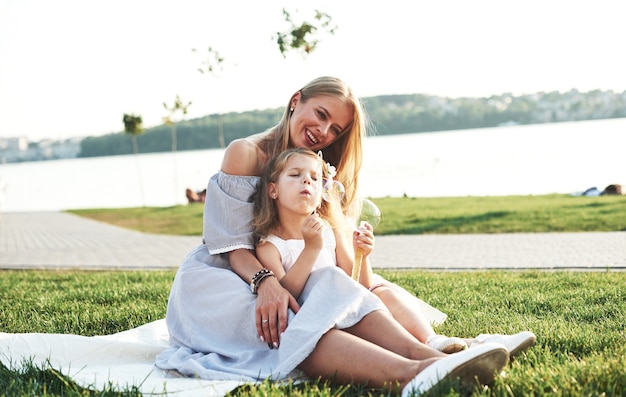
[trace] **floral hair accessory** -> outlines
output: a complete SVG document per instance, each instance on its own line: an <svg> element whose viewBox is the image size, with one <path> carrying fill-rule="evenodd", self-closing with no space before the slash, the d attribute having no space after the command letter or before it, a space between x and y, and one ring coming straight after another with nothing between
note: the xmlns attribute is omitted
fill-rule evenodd
<svg viewBox="0 0 626 397"><path fill-rule="evenodd" d="M324 181L323 185L324 189L323 198L326 202L331 200L331 195L340 198L344 196L345 192L345 188L342 183L333 179L337 174L336 167L332 166L329 162L323 162L324 166L327 176ZM317 155L322 159L322 153L320 150Z"/></svg>
<svg viewBox="0 0 626 397"><path fill-rule="evenodd" d="M329 164L331 163L326 162L326 169L328 176L330 179L334 178L337 174L336 169L337 168L333 166Z"/></svg>
<svg viewBox="0 0 626 397"><path fill-rule="evenodd" d="M328 176L328 177L332 179L337 174L336 169L336 167L332 166L329 162L325 162L324 164L326 172ZM321 150L317 152L319 159L323 159L323 154Z"/></svg>

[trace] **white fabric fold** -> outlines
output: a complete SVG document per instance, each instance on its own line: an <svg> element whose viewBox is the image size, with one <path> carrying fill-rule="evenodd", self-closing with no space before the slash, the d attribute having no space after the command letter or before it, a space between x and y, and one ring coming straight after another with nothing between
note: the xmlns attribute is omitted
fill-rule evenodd
<svg viewBox="0 0 626 397"><path fill-rule="evenodd" d="M158 320L130 330L111 335L90 337L70 334L54 334L32 333L20 334L0 333L0 361L9 369L18 370L27 365L33 365L39 368L52 368L69 377L80 386L94 390L103 390L110 386L122 389L134 386L146 396L167 394L169 396L222 396L245 382L231 381L214 381L185 377L173 371L165 371L155 367L154 362L157 355L169 346L167 329L164 320Z"/></svg>

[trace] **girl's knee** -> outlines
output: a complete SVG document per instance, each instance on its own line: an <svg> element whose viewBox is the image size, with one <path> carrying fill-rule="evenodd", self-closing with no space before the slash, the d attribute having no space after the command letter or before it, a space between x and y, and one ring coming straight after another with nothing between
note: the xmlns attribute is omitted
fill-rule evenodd
<svg viewBox="0 0 626 397"><path fill-rule="evenodd" d="M387 286L381 285L372 290L373 293L377 295L380 299L384 301L384 302L390 300L398 300L399 296L398 292L394 290L394 289Z"/></svg>

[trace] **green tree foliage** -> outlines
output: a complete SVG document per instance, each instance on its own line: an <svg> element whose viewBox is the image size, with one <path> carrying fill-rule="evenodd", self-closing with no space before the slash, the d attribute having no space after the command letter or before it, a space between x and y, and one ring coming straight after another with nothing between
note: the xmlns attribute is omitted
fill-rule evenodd
<svg viewBox="0 0 626 397"><path fill-rule="evenodd" d="M211 74L215 75L219 72L223 71L225 60L226 59L222 56L215 50L211 47L208 47L207 52L207 57L201 62L201 66L197 70L202 74ZM193 47L192 52L198 52L198 50Z"/></svg>
<svg viewBox="0 0 626 397"><path fill-rule="evenodd" d="M299 24L294 23L293 19L290 12L283 8L283 16L286 22L290 25L287 31L283 32L276 32L274 38L282 55L286 58L288 52L293 51L298 52L305 56L309 54L315 50L320 41L319 34L324 31L332 35L337 28L331 25L332 19L329 15L318 10L314 12L313 22L304 21Z"/></svg>

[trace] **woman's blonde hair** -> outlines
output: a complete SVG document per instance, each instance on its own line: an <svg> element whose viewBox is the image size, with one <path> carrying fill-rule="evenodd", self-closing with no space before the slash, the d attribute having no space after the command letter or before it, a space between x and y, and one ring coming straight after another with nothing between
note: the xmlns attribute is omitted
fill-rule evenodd
<svg viewBox="0 0 626 397"><path fill-rule="evenodd" d="M270 129L270 133L265 141L261 143L261 148L265 151L269 158L273 158L290 147L289 120L291 116L291 102L294 96L299 92L301 96L300 101L304 103L311 98L319 96L330 96L338 98L350 105L353 110L352 122L336 139L332 144L322 150L324 160L335 166L337 171L336 179L345 186L345 194L341 202L342 211L347 214L351 212L353 202L358 195L359 174L363 160L363 141L366 135L367 116L360 101L346 83L336 77L322 76L311 81L292 96L279 123Z"/></svg>
<svg viewBox="0 0 626 397"><path fill-rule="evenodd" d="M279 177L286 167L287 162L293 157L299 155L303 155L314 159L319 162L320 167L322 171L322 179L325 181L330 178L326 162L317 154L311 150L306 148L292 148L284 151L277 156L270 159L263 172L258 186L253 198L254 204L253 221L252 221L257 239L264 237L277 230L280 223L276 204L276 200L270 198L269 191L269 185L278 181ZM318 214L329 223L331 227L335 227L339 224L343 226L341 222L343 215L340 204L341 197L339 197L331 190L325 193L320 205L317 209ZM323 181L319 181L320 184L324 185Z"/></svg>

